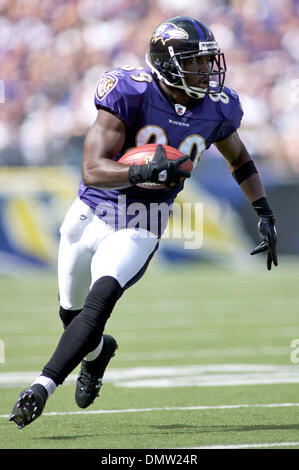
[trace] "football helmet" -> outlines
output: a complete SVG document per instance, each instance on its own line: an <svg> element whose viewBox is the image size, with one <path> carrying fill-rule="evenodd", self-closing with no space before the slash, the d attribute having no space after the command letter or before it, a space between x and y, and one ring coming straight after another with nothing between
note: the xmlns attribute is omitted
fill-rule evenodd
<svg viewBox="0 0 299 470"><path fill-rule="evenodd" d="M149 58L146 54L146 61L152 72L158 79L163 81L166 85L182 89L189 96L196 99L203 98L207 93L210 94L221 91L224 84L226 69L225 57L216 41L210 28L200 21L190 17L180 16L169 19L160 24L155 30L151 38L149 50ZM191 59L195 61L202 56L208 56L208 71L186 71L185 64L186 59ZM191 86L188 82L188 76L200 75L207 87L197 86Z"/></svg>

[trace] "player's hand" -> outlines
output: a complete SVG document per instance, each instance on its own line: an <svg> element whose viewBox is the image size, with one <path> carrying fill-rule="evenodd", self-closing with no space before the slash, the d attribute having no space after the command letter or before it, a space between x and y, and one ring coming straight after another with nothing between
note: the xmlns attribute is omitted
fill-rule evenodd
<svg viewBox="0 0 299 470"><path fill-rule="evenodd" d="M272 216L260 216L258 223L258 232L262 240L262 241L251 253L251 255L255 255L255 254L267 251L267 269L271 271L272 263L273 262L275 266L278 266L277 251L276 245L277 243L277 233L275 225L275 218Z"/></svg>
<svg viewBox="0 0 299 470"><path fill-rule="evenodd" d="M182 178L189 178L191 175L191 173L180 169L179 167L183 162L187 161L189 157L185 155L176 160L170 160L166 159L165 155L165 151L162 145L158 144L154 157L152 161L149 165L149 181L156 183L163 183L167 187L169 187L180 183Z"/></svg>
<svg viewBox="0 0 299 470"><path fill-rule="evenodd" d="M192 174L179 168L182 163L188 160L188 155L185 155L176 160L168 160L165 156L165 150L161 144L158 144L155 153L153 160L150 163L141 165L131 165L129 169L129 180L133 185L135 184L147 182L164 184L166 188L169 188L180 184L182 178L189 178Z"/></svg>

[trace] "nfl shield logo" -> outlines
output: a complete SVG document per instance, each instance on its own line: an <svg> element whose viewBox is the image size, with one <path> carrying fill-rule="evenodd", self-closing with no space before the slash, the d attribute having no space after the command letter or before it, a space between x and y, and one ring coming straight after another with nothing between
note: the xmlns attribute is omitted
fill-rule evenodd
<svg viewBox="0 0 299 470"><path fill-rule="evenodd" d="M186 107L182 105L178 104L175 104L175 109L178 115L180 115L180 116L184 114L186 110Z"/></svg>

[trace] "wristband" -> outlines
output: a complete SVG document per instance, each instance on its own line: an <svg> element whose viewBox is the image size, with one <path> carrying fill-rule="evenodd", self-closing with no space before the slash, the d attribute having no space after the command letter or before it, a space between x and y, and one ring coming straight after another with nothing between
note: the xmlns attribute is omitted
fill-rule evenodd
<svg viewBox="0 0 299 470"><path fill-rule="evenodd" d="M256 200L257 201L252 202L252 205L255 210L256 211L258 216L274 216L273 212L269 205L266 197L262 197Z"/></svg>
<svg viewBox="0 0 299 470"><path fill-rule="evenodd" d="M255 163L251 160L249 160L249 161L245 163L240 167L233 172L232 171L232 175L239 185L247 179L253 174L258 172L256 168Z"/></svg>

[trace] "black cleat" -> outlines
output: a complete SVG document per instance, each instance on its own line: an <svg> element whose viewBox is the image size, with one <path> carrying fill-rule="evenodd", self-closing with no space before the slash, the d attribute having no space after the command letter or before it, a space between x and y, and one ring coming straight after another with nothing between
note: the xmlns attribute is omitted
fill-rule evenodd
<svg viewBox="0 0 299 470"><path fill-rule="evenodd" d="M104 342L102 350L99 356L93 361L82 360L81 369L77 380L75 398L77 405L81 408L85 408L92 404L95 399L99 394L102 383L102 379L106 368L111 358L115 355L115 351L118 347L116 340L112 336L104 334L103 336Z"/></svg>
<svg viewBox="0 0 299 470"><path fill-rule="evenodd" d="M13 421L17 424L19 429L21 429L32 422L40 416L44 408L46 401L48 397L48 392L42 385L38 384L34 384L27 389L21 392L19 396L18 400L13 409L10 416L9 421Z"/></svg>

